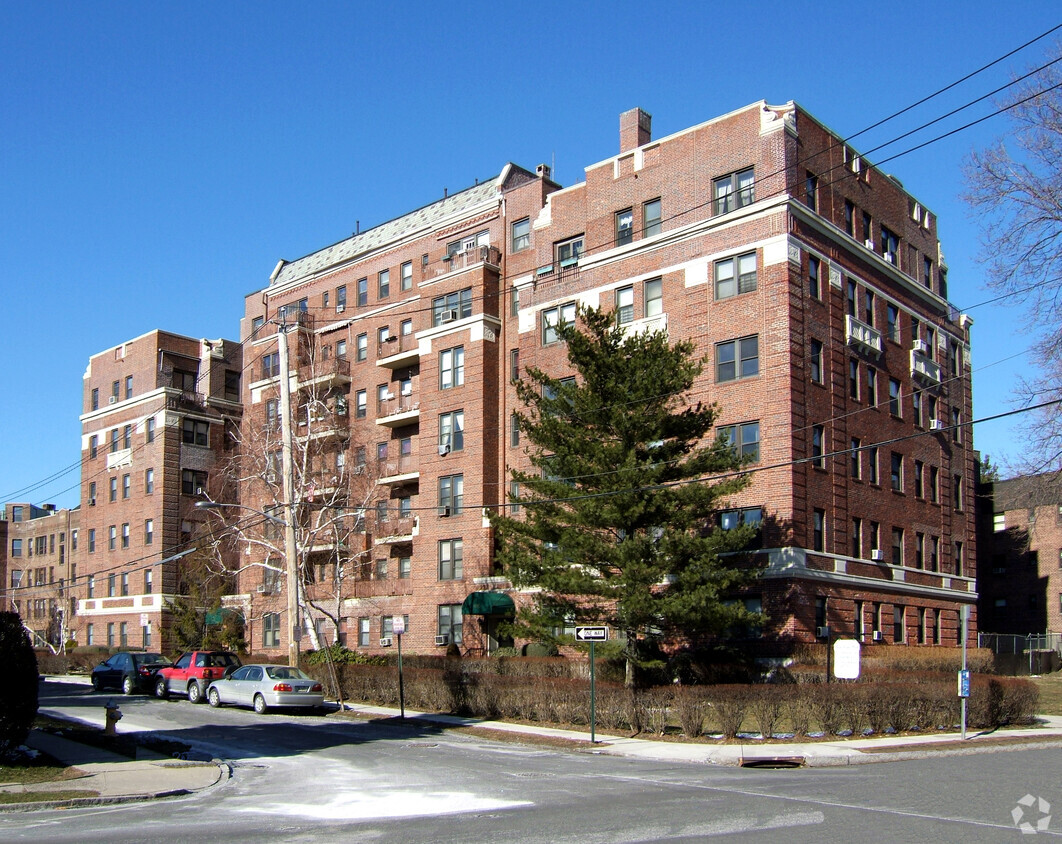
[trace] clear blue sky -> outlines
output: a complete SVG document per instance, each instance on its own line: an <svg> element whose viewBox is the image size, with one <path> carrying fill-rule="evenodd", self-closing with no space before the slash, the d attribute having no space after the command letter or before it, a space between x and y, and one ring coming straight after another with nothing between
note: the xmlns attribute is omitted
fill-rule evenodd
<svg viewBox="0 0 1062 844"><path fill-rule="evenodd" d="M1062 8L1042 2L746 3L395 3L17 3L0 4L0 253L4 272L6 359L0 376L0 499L77 504L81 382L89 355L157 327L198 337L238 337L243 295L264 286L278 258L293 259L388 219L493 175L509 160L527 167L554 161L554 178L566 185L582 180L582 168L617 152L619 112L638 105L653 114L653 136L664 136L762 98L776 104L795 99L842 136L856 132L1062 22ZM985 300L976 226L959 199L963 155L1008 127L1000 117L887 166L936 215L950 272L950 299L962 310ZM974 308L975 416L1010 410L1009 385L1028 362L1019 354L1028 344L1013 308ZM1045 54L1046 41L853 144L864 151L995 87ZM978 424L975 445L997 458L1021 447L1015 424Z"/></svg>

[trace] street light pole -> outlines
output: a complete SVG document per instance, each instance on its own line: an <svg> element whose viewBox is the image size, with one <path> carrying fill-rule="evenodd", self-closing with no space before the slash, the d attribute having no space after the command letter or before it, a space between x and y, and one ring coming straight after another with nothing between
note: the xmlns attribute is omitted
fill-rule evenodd
<svg viewBox="0 0 1062 844"><path fill-rule="evenodd" d="M282 440L282 481L285 530L285 549L287 584L287 611L289 631L289 666L298 667L301 632L299 613L299 598L300 582L297 557L293 502L294 498L291 415L291 390L289 371L288 331L292 327L284 320L278 325L278 361L280 372L280 416Z"/></svg>

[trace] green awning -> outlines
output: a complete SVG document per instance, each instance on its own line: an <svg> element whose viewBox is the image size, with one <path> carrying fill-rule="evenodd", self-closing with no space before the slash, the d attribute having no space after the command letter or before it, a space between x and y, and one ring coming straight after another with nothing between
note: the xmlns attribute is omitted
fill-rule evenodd
<svg viewBox="0 0 1062 844"><path fill-rule="evenodd" d="M205 616L205 624L210 625L217 625L223 623L226 616L237 616L241 615L238 611L230 608L220 608L208 611Z"/></svg>
<svg viewBox="0 0 1062 844"><path fill-rule="evenodd" d="M478 591L468 595L462 605L462 615L515 615L515 606L511 597L505 593L493 591Z"/></svg>

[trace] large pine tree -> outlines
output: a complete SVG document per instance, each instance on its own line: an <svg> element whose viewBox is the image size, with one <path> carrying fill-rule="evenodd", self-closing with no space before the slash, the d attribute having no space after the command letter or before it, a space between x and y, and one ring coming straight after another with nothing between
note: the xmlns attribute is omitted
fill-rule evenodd
<svg viewBox="0 0 1062 844"><path fill-rule="evenodd" d="M556 629L575 624L608 624L620 633L627 662L627 682L631 685L646 637L662 636L676 641L754 620L730 597L755 575L738 552L748 544L753 527L719 530L718 510L750 481L735 450L715 434L716 406L689 403L689 393L703 366L690 340L670 344L664 332L635 334L616 324L614 314L579 308L578 326L558 327L576 378L558 378L531 367L516 388L525 410L517 416L535 472L513 472L519 491L510 512L494 515L500 565L517 588L536 588L535 600L519 614L516 627L522 635L546 641L557 640Z"/></svg>

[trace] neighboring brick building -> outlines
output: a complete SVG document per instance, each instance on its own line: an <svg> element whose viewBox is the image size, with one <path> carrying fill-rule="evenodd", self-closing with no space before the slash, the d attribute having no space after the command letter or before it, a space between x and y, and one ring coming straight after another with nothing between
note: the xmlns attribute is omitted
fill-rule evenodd
<svg viewBox="0 0 1062 844"><path fill-rule="evenodd" d="M993 633L1023 634L1062 633L1062 471L982 484L979 497L981 535L978 560L981 630Z"/></svg>
<svg viewBox="0 0 1062 844"><path fill-rule="evenodd" d="M54 505L37 506L27 502L11 502L4 507L4 525L6 529L7 569L3 576L5 599L3 609L19 613L27 627L33 631L34 645L60 647L76 626L77 603L73 586L78 573L79 541L79 510L57 510Z"/></svg>
<svg viewBox="0 0 1062 844"><path fill-rule="evenodd" d="M193 507L205 492L223 501L224 480L212 473L220 458L234 454L240 416L241 346L232 340L201 340L155 330L91 357L84 378L81 450L82 464L76 638L79 644L170 650L168 602L176 592L181 553L189 548L199 523L210 516Z"/></svg>
<svg viewBox="0 0 1062 844"><path fill-rule="evenodd" d="M493 535L482 511L507 501L509 468L528 466L511 421L517 398L511 382L529 364L560 375L568 364L552 326L571 319L577 303L613 308L630 330L665 329L672 339L692 338L708 361L693 397L720 405L720 428L746 453L757 454L752 484L724 515L724 522L761 521L763 580L743 598L770 617L762 641L776 652L824 633L887 642L956 644L960 606L978 601L970 562L976 553L973 506L966 496L976 468L970 435L969 319L950 307L934 215L795 104L773 107L761 102L653 142L649 115L637 109L621 115L620 154L586 168L584 182L562 189L543 165L534 174L511 164L492 179L276 269L267 287L248 296L242 333L250 374L244 388L244 436L275 423L278 377L275 321L299 322L290 371L297 374L298 420L327 417L327 435L306 436L329 495L339 489L351 502L351 520L365 540L319 548L338 572L347 560L373 558L333 601L348 646L376 649L395 615L409 616L407 646L422 651L452 640L473 651L495 647L494 626L514 593L492 564ZM248 619L263 621L247 636L252 648L279 651L288 644L276 588L250 567L239 588ZM272 505L276 493L248 480L240 500L258 510ZM494 599L494 612L469 625L461 609L483 611Z"/></svg>

